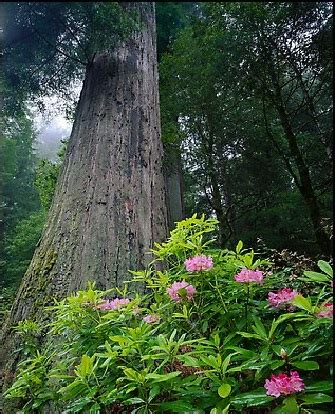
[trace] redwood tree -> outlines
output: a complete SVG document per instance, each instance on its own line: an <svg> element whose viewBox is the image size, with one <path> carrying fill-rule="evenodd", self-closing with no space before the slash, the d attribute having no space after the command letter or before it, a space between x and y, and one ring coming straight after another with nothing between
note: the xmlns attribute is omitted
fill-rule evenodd
<svg viewBox="0 0 335 414"><path fill-rule="evenodd" d="M92 53L87 62L85 78L76 111L74 123L63 167L58 181L55 195L44 231L31 263L25 275L5 327L4 335L8 335L10 328L22 319L43 319L43 306L53 303L53 298L59 298L87 285L87 280L95 280L99 288L119 286L130 277L128 270L143 268L151 258L147 253L155 241L160 241L167 236L167 219L164 182L162 167L162 152L157 81L154 2L122 3L124 10L136 12L137 26L126 40L121 42L115 47ZM4 363L12 350L11 341L7 341L8 346L2 356Z"/></svg>

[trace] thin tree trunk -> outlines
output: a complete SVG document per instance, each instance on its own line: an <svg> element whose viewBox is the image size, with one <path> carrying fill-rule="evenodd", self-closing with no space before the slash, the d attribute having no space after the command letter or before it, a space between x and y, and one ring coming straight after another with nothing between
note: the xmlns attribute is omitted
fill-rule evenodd
<svg viewBox="0 0 335 414"><path fill-rule="evenodd" d="M167 193L168 224L169 229L172 230L175 228L175 223L184 219L183 187L182 183L183 183L181 168L181 163L180 154L174 154L172 159L168 159L168 165L166 165L164 170L165 174L165 178Z"/></svg>
<svg viewBox="0 0 335 414"><path fill-rule="evenodd" d="M270 70L271 78L275 91L275 105L287 141L299 175L299 182L297 182L297 177L295 177L296 184L306 204L312 222L316 240L321 250L322 254L330 256L331 252L331 243L329 238L323 228L322 223L322 219L319 205L317 197L313 188L309 170L306 164L298 145L297 139L291 125L282 100L280 88L273 68L270 63Z"/></svg>
<svg viewBox="0 0 335 414"><path fill-rule="evenodd" d="M167 235L166 197L162 165L162 147L160 139L160 126L156 58L154 3L126 3L125 7L139 11L140 29L126 42L111 52L97 54L87 69L66 156L45 230L39 246L25 275L5 328L4 337L8 335L11 327L24 319L43 319L43 305L51 304L54 297L61 298L78 289L86 287L88 280L95 280L99 289L119 286L131 277L127 269L141 269L151 260L147 253L155 241L161 242ZM2 354L2 366L12 350L11 345Z"/></svg>

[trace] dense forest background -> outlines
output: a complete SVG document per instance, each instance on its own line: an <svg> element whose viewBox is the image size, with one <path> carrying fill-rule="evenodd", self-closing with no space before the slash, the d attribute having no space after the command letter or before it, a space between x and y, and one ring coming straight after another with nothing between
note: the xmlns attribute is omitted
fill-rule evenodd
<svg viewBox="0 0 335 414"><path fill-rule="evenodd" d="M166 169L174 174L175 184L183 196L183 218L199 212L219 220L217 232L219 246L230 247L242 239L246 246L281 250L285 249L312 257L329 257L332 231L332 4L325 2L252 2L196 3L176 2L157 3L156 10L162 132ZM2 109L0 147L0 284L6 297L16 290L38 243L52 200L67 141L62 142L57 162L39 158L36 153L36 131L33 126L32 102L42 105L42 98L57 93L67 102L67 114L71 118L75 108L71 95L74 80L82 76L79 53L75 59L60 59L51 65L39 49L33 53L35 61L30 61L29 49L34 44L24 43L15 31L21 22L12 20L17 3L7 3L3 8L1 25L10 28L1 41L6 48L21 46L21 53L7 59L1 78ZM47 3L41 3L41 13L53 23L52 17L43 9ZM102 16L96 24L101 26L104 21ZM62 76L61 83L58 78L58 69ZM50 3L56 8L62 3Z"/></svg>

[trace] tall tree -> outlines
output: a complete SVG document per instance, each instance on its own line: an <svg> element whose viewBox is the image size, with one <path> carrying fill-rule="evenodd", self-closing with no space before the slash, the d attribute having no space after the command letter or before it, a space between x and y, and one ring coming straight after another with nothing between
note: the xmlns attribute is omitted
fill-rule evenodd
<svg viewBox="0 0 335 414"><path fill-rule="evenodd" d="M314 231L315 238L322 254L331 255L331 243L323 225L322 202L322 192L331 185L332 157L330 147L332 132L332 99L329 89L329 75L332 65L332 46L329 34L332 29L332 5L326 2L291 2L283 3L264 2L264 3L208 4L209 18L221 32L221 47L229 50L233 68L245 82L248 89L263 102L263 115L268 138L273 144L305 203ZM234 39L233 48L227 44L227 39ZM320 181L320 170L328 177ZM323 46L326 52L321 52L320 39L324 41Z"/></svg>
<svg viewBox="0 0 335 414"><path fill-rule="evenodd" d="M143 268L150 258L146 254L152 246L154 241L161 241L166 236L167 226L160 132L157 80L154 7L152 3L139 2L121 4L125 10L135 15L137 26L125 41L107 48L105 40L103 50L96 47L92 49L85 48L77 38L78 43L89 57L69 144L44 233L20 288L5 329L6 336L10 326L25 318L43 318L42 306L79 288L85 286L88 280L95 280L99 287L121 286L122 282L129 278L128 269ZM64 37L52 39L50 47L66 61L74 51L59 44ZM67 20L67 34L74 39L80 31ZM91 7L107 7L107 4L94 3ZM109 21L108 13L98 18ZM8 356L9 346L3 357ZM82 61L75 55L75 59Z"/></svg>
<svg viewBox="0 0 335 414"><path fill-rule="evenodd" d="M280 196L292 202L294 211L308 219L301 220L300 234L290 235L294 247L303 234L313 232L321 253L328 254L330 243L323 225L323 218L330 215L329 201L332 157L330 149L332 104L329 89L331 62L331 44L329 36L331 7L326 3L304 3L298 7L293 3L206 3L202 8L202 12L189 28L179 35L173 46L171 55L164 58L161 66L165 88L162 100L169 102L164 107L174 116L179 116L181 129L186 136L184 165L188 175L190 188L194 188L203 208L213 211L218 216L221 242L225 243L233 233L248 222L240 216L249 217L252 212L267 208L272 216L277 203L283 205ZM283 239L289 228L290 215L288 210L286 230L280 233ZM259 227L258 232L263 233L261 222L256 226L249 221L248 226ZM281 220L270 219L285 226L285 211ZM297 191L306 206L301 209L301 205ZM321 52L320 43L322 38L324 47Z"/></svg>
<svg viewBox="0 0 335 414"><path fill-rule="evenodd" d="M12 232L19 221L24 219L39 208L39 201L37 192L34 186L35 170L35 156L33 150L33 144L35 140L35 134L32 125L31 119L23 113L11 118L3 114L1 125L0 150L0 284L3 285L7 277L5 251L7 239Z"/></svg>
<svg viewBox="0 0 335 414"><path fill-rule="evenodd" d="M181 162L181 155L179 134L176 126L178 121L177 117L171 117L169 111L165 111L165 98L164 93L161 96L162 130L162 138L164 149L164 170L167 193L168 223L170 229L174 228L176 222L182 220L185 215L184 207L183 180ZM157 50L158 62L160 63L164 55L169 49L179 30L188 25L195 11L197 4L184 2L166 2L162 3L156 2L157 29ZM160 91L164 90L164 85L162 85L162 79L160 79Z"/></svg>

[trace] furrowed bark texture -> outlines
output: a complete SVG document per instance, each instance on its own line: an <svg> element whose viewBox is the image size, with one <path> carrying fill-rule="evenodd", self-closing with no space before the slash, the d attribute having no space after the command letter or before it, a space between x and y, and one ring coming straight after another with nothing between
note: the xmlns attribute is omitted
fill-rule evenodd
<svg viewBox="0 0 335 414"><path fill-rule="evenodd" d="M148 263L150 257L147 253L155 241L160 242L167 237L166 199L162 166L162 147L160 139L160 126L156 59L154 3L125 3L125 7L137 10L140 16L141 27L131 38L112 53L97 53L87 70L64 165L57 186L56 192L44 233L29 268L26 273L14 304L5 331L24 318L38 319L43 305L51 303L53 297L62 297L80 288L86 288L88 280L95 280L99 288L119 286L131 277L127 269L141 269Z"/></svg>

